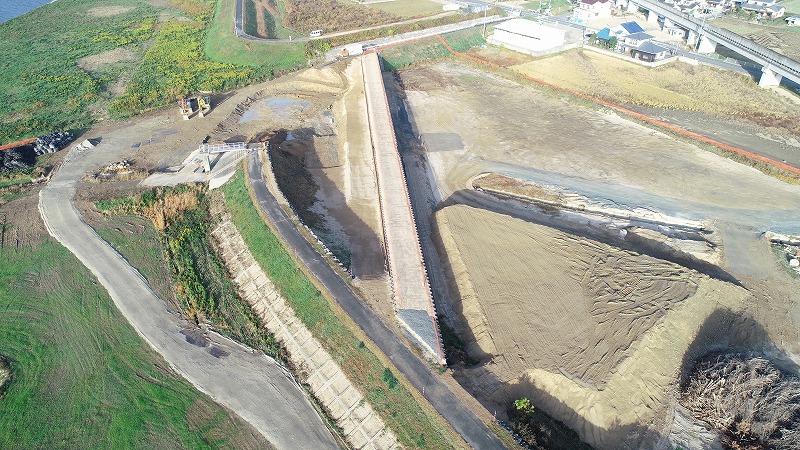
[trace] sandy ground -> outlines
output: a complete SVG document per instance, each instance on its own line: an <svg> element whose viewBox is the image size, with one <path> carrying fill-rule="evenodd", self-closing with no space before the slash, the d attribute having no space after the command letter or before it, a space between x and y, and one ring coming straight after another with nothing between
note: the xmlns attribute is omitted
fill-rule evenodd
<svg viewBox="0 0 800 450"><path fill-rule="evenodd" d="M451 283L459 295L461 312L474 336L470 353L490 360L478 368L468 370L471 386L495 401L509 402L518 396L534 394L536 402L573 428L582 431L585 439L594 445L616 447L628 432L625 426L652 422L680 368L683 356L705 319L717 308L740 308L750 294L740 287L705 276L675 264L493 212L460 205L440 209L435 218L445 253L453 269ZM482 263L487 260L494 261L490 267ZM482 223L477 231L473 223Z"/></svg>
<svg viewBox="0 0 800 450"><path fill-rule="evenodd" d="M606 112L586 109L519 84L454 63L445 62L400 73L404 91L396 92L419 140L405 167L418 171L408 179L429 179L427 199L440 209L435 215L444 239L452 298L449 305L437 298L437 306L460 322L459 333L482 364L455 374L469 390L491 409L503 410L510 400L522 395L532 396L547 411L576 429L584 439L603 448L681 445L710 448L709 440L675 410L672 392L687 364L711 348L730 348L764 355L795 372L800 355L796 293L800 283L779 266L762 234L770 229L796 235L800 229L800 187L780 182L751 169ZM708 225L716 253L704 261L663 249L673 229L667 226L635 231L623 239L613 219L598 225L581 216L498 198L470 189L470 179L487 171L581 196L616 210L641 210ZM449 205L469 204L479 209Z"/></svg>

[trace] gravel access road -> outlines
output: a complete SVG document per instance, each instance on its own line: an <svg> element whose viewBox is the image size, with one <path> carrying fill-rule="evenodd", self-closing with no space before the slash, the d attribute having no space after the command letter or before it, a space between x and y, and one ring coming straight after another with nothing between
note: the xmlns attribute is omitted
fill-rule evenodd
<svg viewBox="0 0 800 450"><path fill-rule="evenodd" d="M300 235L293 223L280 207L264 181L262 165L256 153L251 153L248 157L248 177L259 205L298 258L316 277L346 312L378 346L394 364L409 380L413 386L421 392L425 392L425 397L430 403L474 449L505 449L499 440L478 417L460 403L458 399L442 381L436 377L429 365L411 352L374 313L359 299L307 241Z"/></svg>
<svg viewBox="0 0 800 450"><path fill-rule="evenodd" d="M250 423L279 449L311 448L316 449L335 449L339 448L325 425L296 382L274 360L214 333L204 334L185 319L170 312L165 302L156 296L144 278L118 253L83 221L73 203L77 182L88 170L124 157L130 150L130 144L108 135L96 148L86 151L71 151L60 170L40 193L39 209L49 233L73 253L98 279L107 290L118 308L140 336L178 372L200 390ZM149 130L146 123L138 125Z"/></svg>

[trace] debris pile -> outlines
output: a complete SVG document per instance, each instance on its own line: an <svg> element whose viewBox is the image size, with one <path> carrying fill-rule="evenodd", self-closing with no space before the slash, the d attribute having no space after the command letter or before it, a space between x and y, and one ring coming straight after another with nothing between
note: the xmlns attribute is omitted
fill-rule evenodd
<svg viewBox="0 0 800 450"><path fill-rule="evenodd" d="M112 163L85 177L84 181L94 182L113 181L124 181L144 178L148 176L149 172L144 169L136 167L135 161L131 160L124 160Z"/></svg>
<svg viewBox="0 0 800 450"><path fill-rule="evenodd" d="M34 151L37 156L48 153L52 153L60 150L67 146L75 137L69 132L57 131L38 137L36 140L34 146Z"/></svg>
<svg viewBox="0 0 800 450"><path fill-rule="evenodd" d="M682 388L681 403L689 409L695 417L722 432L722 445L727 448L746 449L764 449L768 448L791 449L800 449L800 379L784 373L768 361L761 358L747 358L737 355L712 355L698 364Z"/></svg>
<svg viewBox="0 0 800 450"><path fill-rule="evenodd" d="M780 242L773 242L773 248L777 254L781 256L784 263L791 269L800 274L800 245L795 245L790 243Z"/></svg>
<svg viewBox="0 0 800 450"><path fill-rule="evenodd" d="M0 152L0 172L17 170L18 169L24 169L32 167L34 165L36 156L31 145L25 145L23 146L13 148Z"/></svg>
<svg viewBox="0 0 800 450"><path fill-rule="evenodd" d="M57 152L67 146L75 137L69 132L57 131L38 137L32 143L31 140L19 141L19 145L0 152L0 172L22 169L27 169L34 166L37 156L45 154Z"/></svg>

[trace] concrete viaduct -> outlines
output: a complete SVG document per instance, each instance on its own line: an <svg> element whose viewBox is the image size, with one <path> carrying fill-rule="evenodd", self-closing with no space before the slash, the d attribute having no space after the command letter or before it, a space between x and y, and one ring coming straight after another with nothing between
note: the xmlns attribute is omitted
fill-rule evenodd
<svg viewBox="0 0 800 450"><path fill-rule="evenodd" d="M800 84L800 63L753 41L730 31L715 27L693 17L690 17L674 8L670 5L656 0L616 0L616 5L632 11L638 7L646 11L648 22L657 22L659 17L663 17L665 27L676 26L687 30L687 44L697 47L697 51L701 53L713 53L718 45L722 45L762 66L762 75L758 84L763 87L778 86L783 76L796 83Z"/></svg>

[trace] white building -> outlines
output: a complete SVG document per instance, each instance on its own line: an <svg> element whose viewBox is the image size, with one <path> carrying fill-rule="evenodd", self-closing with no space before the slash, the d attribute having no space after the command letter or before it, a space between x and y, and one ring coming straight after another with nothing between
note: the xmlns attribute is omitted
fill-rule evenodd
<svg viewBox="0 0 800 450"><path fill-rule="evenodd" d="M532 54L539 54L565 45L567 31L552 25L545 25L529 20L520 18L512 19L495 26L493 34L489 37L488 42L495 45L501 45L509 49L523 53Z"/></svg>
<svg viewBox="0 0 800 450"><path fill-rule="evenodd" d="M611 18L612 0L581 0L573 10L573 17L580 21L604 18Z"/></svg>

